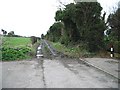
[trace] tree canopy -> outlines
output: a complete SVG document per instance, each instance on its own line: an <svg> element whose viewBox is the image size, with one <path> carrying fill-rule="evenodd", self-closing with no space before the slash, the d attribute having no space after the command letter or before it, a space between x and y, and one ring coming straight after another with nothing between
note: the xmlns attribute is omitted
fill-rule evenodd
<svg viewBox="0 0 120 90"><path fill-rule="evenodd" d="M55 38L57 36L63 44L68 45L71 43L75 44L76 43L85 43L91 52L93 51L97 51L103 47L104 32L106 28L105 22L104 20L105 14L102 18L101 16L101 12L102 8L100 4L101 3L95 2L82 2L75 4L73 3L66 5L64 9L60 9L56 12L55 17L56 22L61 22L63 26L63 31L62 29L55 29L55 25L53 24L49 31L47 35L49 35L52 39L52 37ZM63 34L61 35L60 33L61 31L62 30ZM59 34L57 34L58 32Z"/></svg>

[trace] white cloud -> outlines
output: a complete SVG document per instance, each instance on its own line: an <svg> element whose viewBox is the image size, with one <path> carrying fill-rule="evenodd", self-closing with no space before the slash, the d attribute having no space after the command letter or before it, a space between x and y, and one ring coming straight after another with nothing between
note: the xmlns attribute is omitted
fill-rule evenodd
<svg viewBox="0 0 120 90"><path fill-rule="evenodd" d="M101 6L103 7L103 11L106 11L109 15L112 11L113 13L113 7L117 7L118 5L119 0L98 0L96 1L100 2Z"/></svg>
<svg viewBox="0 0 120 90"><path fill-rule="evenodd" d="M25 35L25 36L28 35L26 36L33 35L39 36L43 33L47 33L46 32L49 28L49 27L53 22L54 24L54 17L56 9L55 5L54 5L55 0L48 1L44 0L1 0L0 3L1 4L0 7L0 13L1 11L0 18L0 28L2 28L8 31L8 32L12 30L15 31L16 34Z"/></svg>

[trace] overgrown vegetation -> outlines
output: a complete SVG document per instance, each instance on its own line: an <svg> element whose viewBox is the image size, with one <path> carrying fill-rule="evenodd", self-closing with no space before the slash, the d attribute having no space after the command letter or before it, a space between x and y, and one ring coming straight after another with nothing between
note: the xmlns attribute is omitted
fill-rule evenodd
<svg viewBox="0 0 120 90"><path fill-rule="evenodd" d="M59 40L60 40L62 31L61 30L61 29L63 26L61 22L57 22L55 23L51 26L49 32L48 30L46 38L51 41L56 42Z"/></svg>
<svg viewBox="0 0 120 90"><path fill-rule="evenodd" d="M108 19L109 23L109 27L110 25L111 29L107 30L108 36L107 38L109 44L110 42L110 45L113 45L115 49L116 54L117 53L120 53L120 38L119 40L120 34L120 19L119 21L120 17L120 8L119 8L115 11L113 12L115 13L110 14Z"/></svg>
<svg viewBox="0 0 120 90"><path fill-rule="evenodd" d="M31 49L27 47L28 48L24 47L18 48L13 48L3 47L2 50L2 60L4 61L5 60L9 61L10 60L19 60L23 59L30 58L30 55L28 55L31 51Z"/></svg>
<svg viewBox="0 0 120 90"><path fill-rule="evenodd" d="M109 52L105 51L107 52L104 51L101 51L96 53L92 52L92 53L88 51L86 50L88 49L85 49L84 45L78 46L80 45L72 46L66 46L60 43L61 42L55 42L57 43L53 42L50 42L55 49L60 52L71 57L79 58L82 57L80 58L94 57L109 57L110 56Z"/></svg>
<svg viewBox="0 0 120 90"><path fill-rule="evenodd" d="M3 42L1 50L2 48L2 58L3 62L5 59L5 61L14 60L19 60L32 58L35 54L35 48L36 50L35 46L37 45L32 45L32 42L30 38L24 37L3 37Z"/></svg>
<svg viewBox="0 0 120 90"><path fill-rule="evenodd" d="M41 39L39 37L31 36L32 45L35 45L33 44L37 43L38 39L39 40Z"/></svg>
<svg viewBox="0 0 120 90"><path fill-rule="evenodd" d="M67 5L65 5L65 8L61 8L57 11L56 12L55 18L56 22L51 26L49 30L45 36L45 38L53 42L59 42L54 46L62 44L63 44L63 47L69 47L74 50L66 50L70 53L75 52L73 51L81 53L81 49L83 48L83 54L85 50L86 53L95 53L100 55L105 54L102 56L107 55L107 50L109 51L112 44L114 46L115 50L116 53L120 53L120 42L118 38L120 33L120 26L119 19L120 13L119 8L113 13L109 15L109 16L106 22L106 19L105 21L106 13L105 11L103 15L101 15L102 8L99 2L81 2L76 4L72 3ZM104 33L105 29L107 31L106 36ZM57 48L59 48L58 46ZM61 48L60 50L62 50ZM60 44L59 43L60 41Z"/></svg>
<svg viewBox="0 0 120 90"><path fill-rule="evenodd" d="M58 23L54 23L50 28L50 32L49 30L46 36L50 38L48 39L54 42L55 41L59 41L63 44L67 46L69 46L71 44L86 44L88 48L87 49L88 51L93 52L99 51L100 49L104 47L103 43L104 35L104 31L106 28L104 20L102 16L101 17L101 12L102 8L98 2L91 2L85 3L87 2L80 2L82 3L73 4L73 3L66 5L64 9L59 9L56 13L55 19L57 22ZM51 36L52 34L52 38ZM56 25L57 24L59 25Z"/></svg>

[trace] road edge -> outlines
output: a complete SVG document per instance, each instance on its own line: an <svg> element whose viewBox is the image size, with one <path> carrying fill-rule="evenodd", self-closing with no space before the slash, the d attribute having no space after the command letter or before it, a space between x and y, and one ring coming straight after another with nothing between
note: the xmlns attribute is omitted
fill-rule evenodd
<svg viewBox="0 0 120 90"><path fill-rule="evenodd" d="M80 58L78 59L89 65L97 69L99 69L99 70L104 72L105 73L106 73L115 78L118 79L118 83L120 80L120 78L115 76L108 72L104 70L99 67L92 64L85 60L85 59ZM119 76L119 75L118 74L118 76Z"/></svg>

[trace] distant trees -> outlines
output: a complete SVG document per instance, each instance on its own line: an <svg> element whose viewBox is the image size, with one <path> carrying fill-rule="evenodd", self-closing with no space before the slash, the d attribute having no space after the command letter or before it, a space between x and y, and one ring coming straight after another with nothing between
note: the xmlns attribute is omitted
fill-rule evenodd
<svg viewBox="0 0 120 90"><path fill-rule="evenodd" d="M44 34L41 34L41 38L44 39Z"/></svg>
<svg viewBox="0 0 120 90"><path fill-rule="evenodd" d="M3 35L6 35L7 33L8 32L2 29L1 30L3 33Z"/></svg>
<svg viewBox="0 0 120 90"><path fill-rule="evenodd" d="M10 31L8 34L9 37L11 37L15 35L14 32L15 31Z"/></svg>
<svg viewBox="0 0 120 90"><path fill-rule="evenodd" d="M73 3L66 5L64 9L59 9L56 13L55 19L57 23L58 22L62 23L63 27L63 31L62 29L54 29L55 25L51 26L47 34L48 35L52 38L52 41L57 40L55 40L55 36L60 39L61 43L66 44L64 45L69 45L70 43L75 44L75 43L79 44L83 43L87 45L88 48L87 49L92 52L93 51L97 51L105 46L104 45L103 41L104 39L104 32L106 28L106 25L104 20L105 14L104 14L102 18L101 13L102 8L100 4L97 2L79 2L81 3L73 4ZM59 32L63 32L63 34L60 34L61 33ZM56 33L60 33L58 34Z"/></svg>
<svg viewBox="0 0 120 90"><path fill-rule="evenodd" d="M7 31L2 29L1 30L3 34L4 35L9 37L13 37L14 36L19 37L19 35L15 35L14 31L11 31L7 33Z"/></svg>
<svg viewBox="0 0 120 90"><path fill-rule="evenodd" d="M4 36L9 37L23 37L19 35L17 35L13 32L15 31L11 31L7 33L7 31L3 29L1 29L2 32Z"/></svg>

